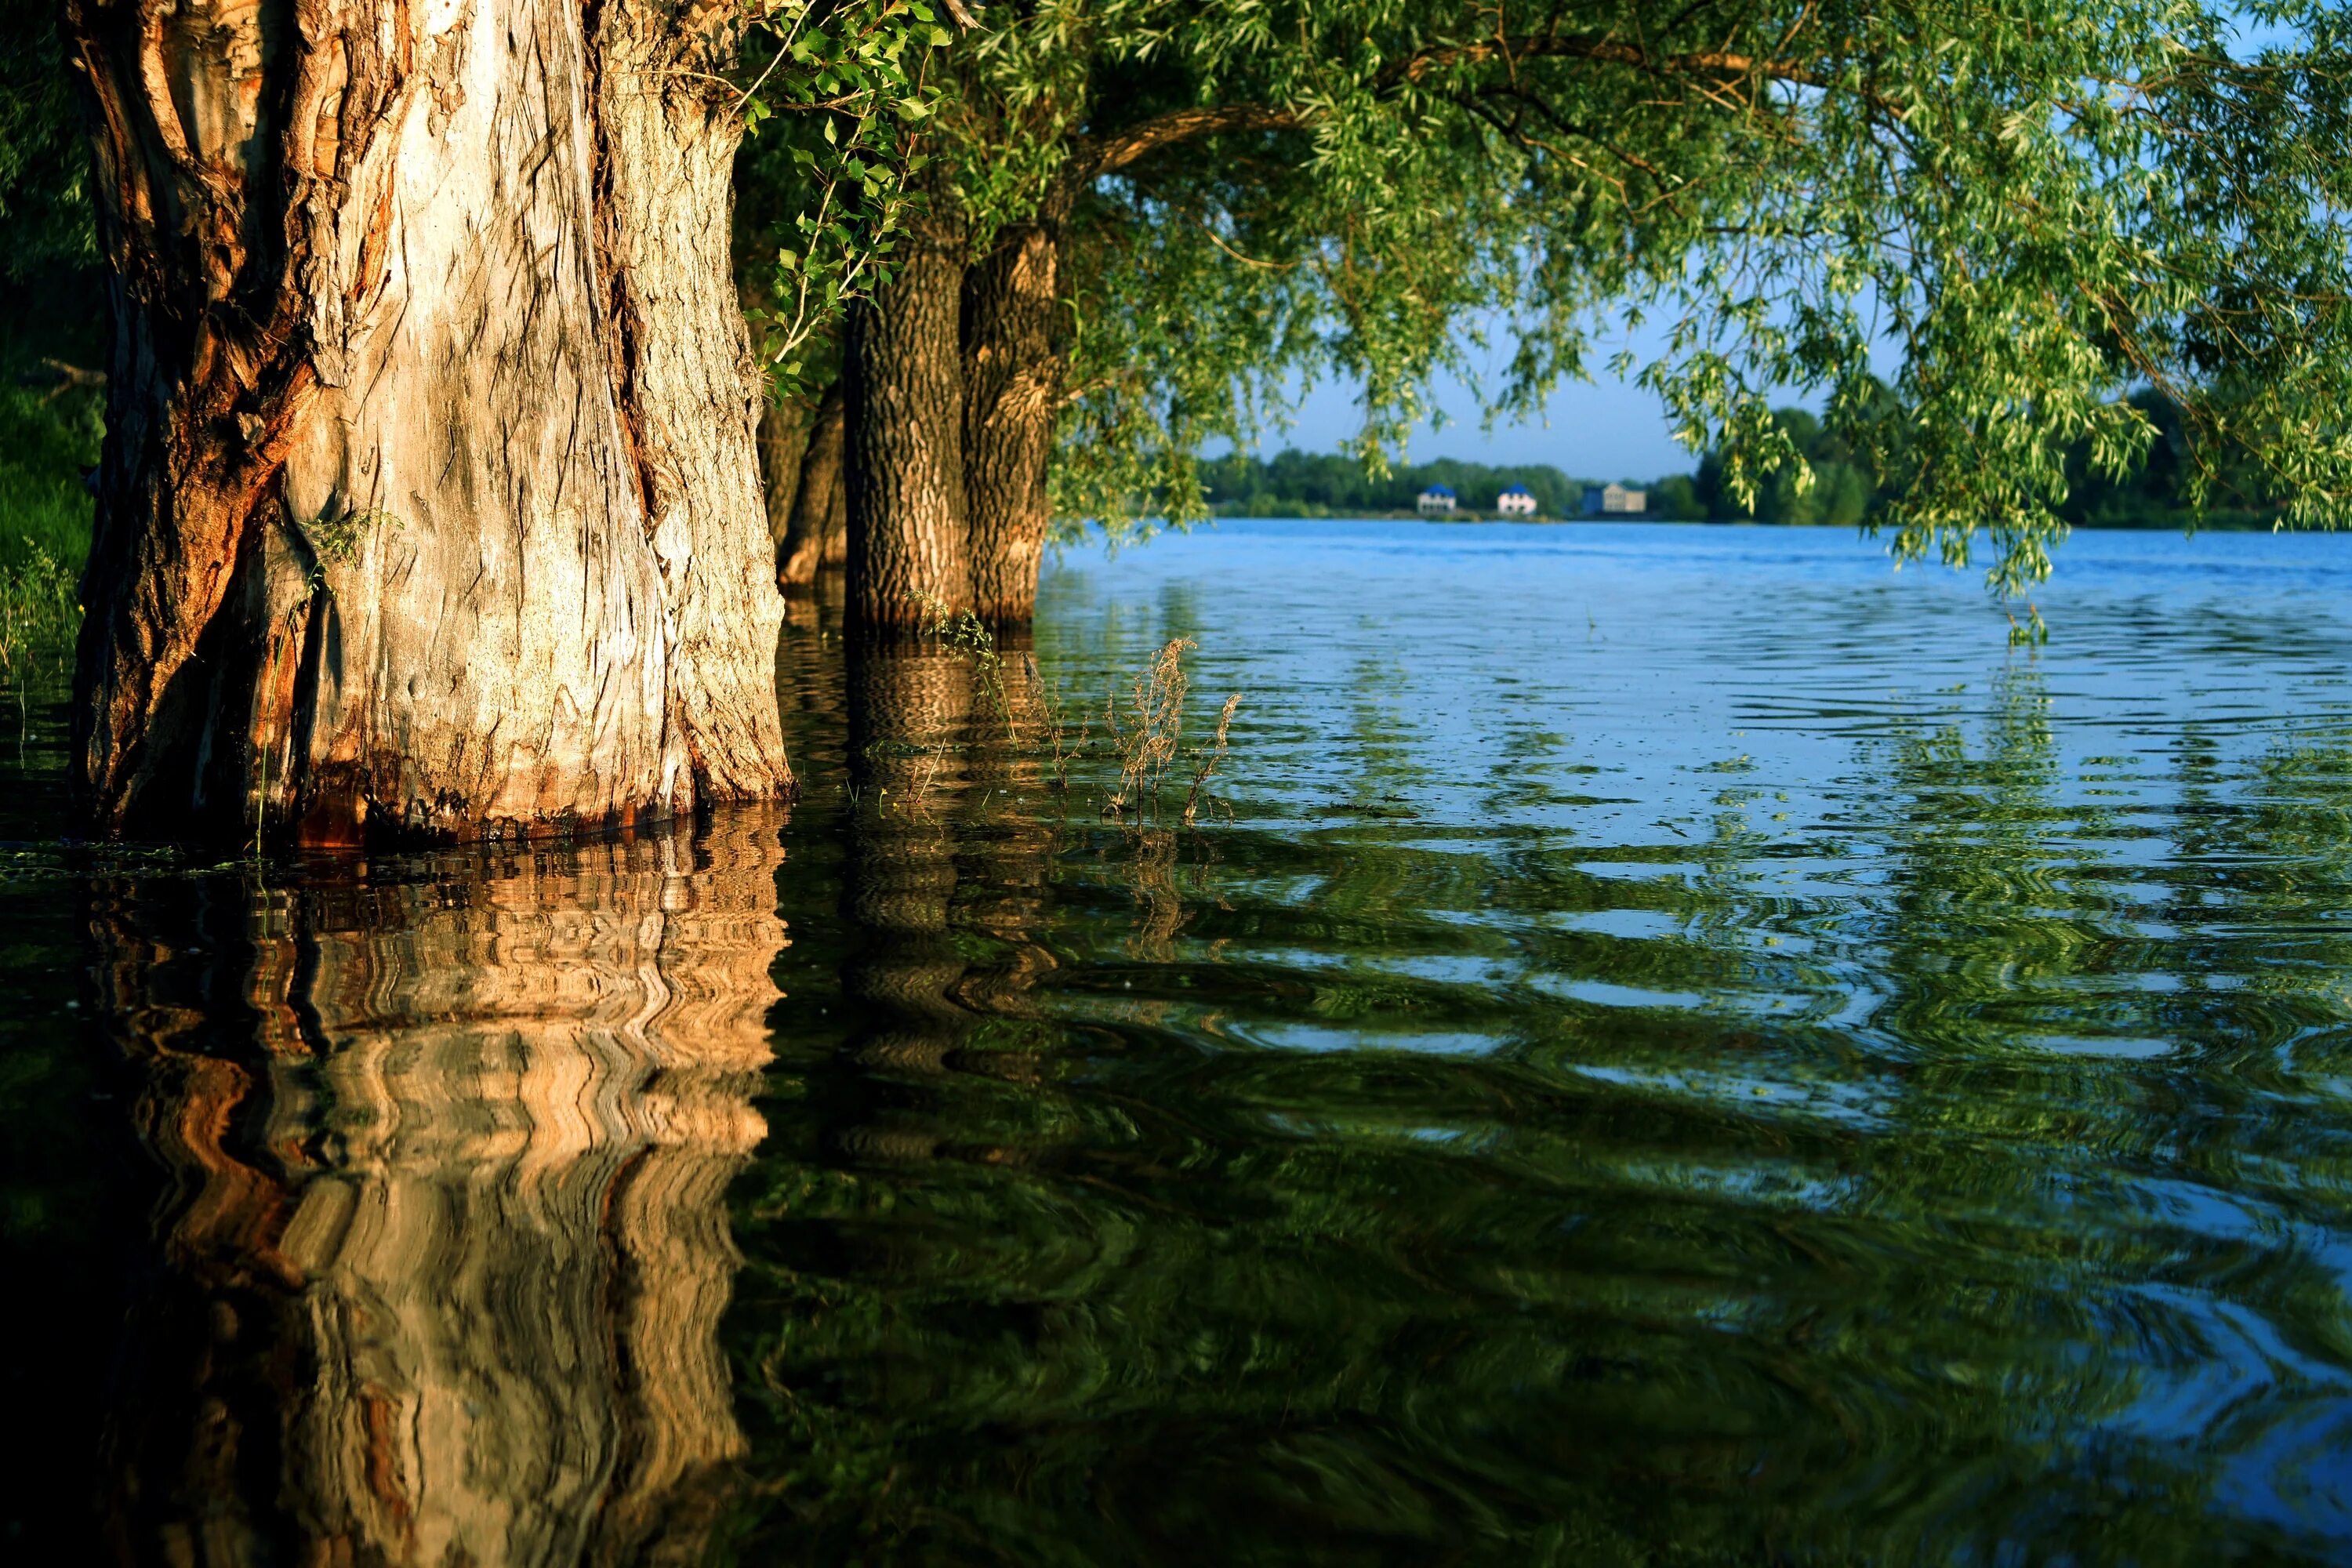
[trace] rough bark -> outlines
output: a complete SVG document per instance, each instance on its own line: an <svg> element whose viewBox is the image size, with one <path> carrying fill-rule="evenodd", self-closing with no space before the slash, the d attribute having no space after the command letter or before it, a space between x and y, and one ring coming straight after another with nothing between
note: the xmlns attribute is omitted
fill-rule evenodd
<svg viewBox="0 0 2352 1568"><path fill-rule="evenodd" d="M143 1142L172 1174L106 1431L107 1526L121 1562L565 1564L702 1562L742 1438L717 1332L740 1259L729 1235L725 1189L765 1131L753 1103L769 1055L770 970L786 934L775 910L780 817L727 814L699 844L661 839L501 860L457 878L181 904L117 889L92 908L99 997L142 1084L135 1110Z"/></svg>
<svg viewBox="0 0 2352 1568"><path fill-rule="evenodd" d="M970 609L972 597L963 466L963 392L959 323L964 258L961 234L949 220L935 216L918 224L902 242L898 268L889 282L851 311L845 357L845 474L850 613L853 624L877 628L917 625L937 607Z"/></svg>
<svg viewBox="0 0 2352 1568"><path fill-rule="evenodd" d="M1052 519L1047 478L1055 416L1066 362L1055 341L1058 233L1050 218L1010 232L968 273L965 290L962 339L965 357L965 468L974 610L999 626L1021 626L1033 619L1043 548Z"/></svg>
<svg viewBox="0 0 2352 1568"><path fill-rule="evenodd" d="M782 549L779 580L787 591L812 588L821 569L845 567L847 555L847 510L844 470L845 409L844 387L837 382L821 398L814 416Z"/></svg>
<svg viewBox="0 0 2352 1568"><path fill-rule="evenodd" d="M68 24L93 108L101 235L115 272L109 422L78 672L77 784L101 831L227 835L268 827L330 843L384 832L457 837L630 820L787 785L770 678L779 612L752 462L752 390L726 247L734 120L698 78L725 49L708 18L639 0L568 6L551 0L69 0Z"/></svg>

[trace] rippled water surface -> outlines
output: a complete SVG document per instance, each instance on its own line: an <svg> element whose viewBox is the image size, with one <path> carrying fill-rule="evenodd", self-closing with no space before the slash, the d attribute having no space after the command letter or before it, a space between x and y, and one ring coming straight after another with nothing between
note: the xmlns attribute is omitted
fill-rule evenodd
<svg viewBox="0 0 2352 1568"><path fill-rule="evenodd" d="M2046 649L2017 653L1970 577L1889 568L1849 534L1750 529L1232 523L1051 572L1034 649L844 652L824 613L802 614L779 658L803 799L625 844L223 866L61 846L55 708L6 764L0 867L0 1203L14 1426L3 1529L29 1560L178 1563L2187 1563L2352 1559L2352 538L2084 534L2063 552ZM1107 817L1103 706L1171 637L1193 639L1185 746L1158 821ZM1236 691L1228 754L1181 822L1197 748Z"/></svg>

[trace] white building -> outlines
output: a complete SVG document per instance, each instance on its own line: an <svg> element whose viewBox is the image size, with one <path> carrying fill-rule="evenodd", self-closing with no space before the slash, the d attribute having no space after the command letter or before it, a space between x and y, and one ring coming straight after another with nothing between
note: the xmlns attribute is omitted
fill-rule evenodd
<svg viewBox="0 0 2352 1568"><path fill-rule="evenodd" d="M1499 515L1506 517L1533 517L1537 509L1537 502L1533 493L1522 486L1513 485L1500 491L1496 498L1495 509Z"/></svg>
<svg viewBox="0 0 2352 1568"><path fill-rule="evenodd" d="M1423 515L1453 513L1458 505L1455 492L1449 486L1433 485L1420 493L1417 498L1417 509Z"/></svg>
<svg viewBox="0 0 2352 1568"><path fill-rule="evenodd" d="M1646 491L1612 483L1605 486L1587 487L1583 500L1583 514L1589 517L1609 515L1638 515L1646 512Z"/></svg>

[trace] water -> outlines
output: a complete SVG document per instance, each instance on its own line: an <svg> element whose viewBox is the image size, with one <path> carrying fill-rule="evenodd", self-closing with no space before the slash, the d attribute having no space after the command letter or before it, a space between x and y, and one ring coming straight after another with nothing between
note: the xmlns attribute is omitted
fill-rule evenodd
<svg viewBox="0 0 2352 1568"><path fill-rule="evenodd" d="M791 812L722 815L690 838L222 868L58 847L54 710L7 778L0 906L0 1208L18 1448L4 1482L7 1539L47 1555L166 1562L2169 1563L2352 1561L2352 539L2084 534L2042 605L2056 640L2019 653L1969 578L1888 566L1848 534L1739 529L1233 523L1051 573L1034 653L1009 649L1003 688L957 653L847 658L823 628L793 631L782 662L806 795ZM1188 747L1238 690L1228 757L1186 829L1187 757L1158 824L1105 820L1099 756L1054 788L1044 694L1069 731L1172 636L1195 639Z"/></svg>

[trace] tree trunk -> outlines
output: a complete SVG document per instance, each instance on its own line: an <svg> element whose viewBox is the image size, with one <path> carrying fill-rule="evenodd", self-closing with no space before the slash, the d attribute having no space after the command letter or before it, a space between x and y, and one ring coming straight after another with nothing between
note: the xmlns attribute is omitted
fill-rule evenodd
<svg viewBox="0 0 2352 1568"><path fill-rule="evenodd" d="M1066 362L1055 341L1058 251L1057 228L1048 220L1008 232L967 277L963 310L965 367L965 468L974 603L976 613L995 625L1024 625L1033 619L1043 547L1052 518L1046 475Z"/></svg>
<svg viewBox="0 0 2352 1568"><path fill-rule="evenodd" d="M757 437L763 504L780 580L793 502L801 481L803 465L812 435L811 410L798 402L769 405L761 410Z"/></svg>
<svg viewBox="0 0 2352 1568"><path fill-rule="evenodd" d="M798 480L781 548L780 583L789 591L812 587L821 568L839 567L845 563L847 528L843 469L845 426L844 389L838 382L827 389L817 405L798 473Z"/></svg>
<svg viewBox="0 0 2352 1568"><path fill-rule="evenodd" d="M959 316L964 266L961 236L950 222L932 216L902 241L898 269L888 283L852 310L845 359L845 443L850 616L853 624L877 628L917 625L937 607L969 609L972 601L963 468L963 391Z"/></svg>
<svg viewBox="0 0 2352 1568"><path fill-rule="evenodd" d="M68 21L93 104L102 236L115 272L109 424L78 668L77 780L95 826L110 832L472 837L635 820L788 785L772 680L779 607L753 452L755 383L729 264L729 184L738 124L704 74L726 62L724 12L677 12L646 0L299 1L267 11L244 0L69 0Z"/></svg>

